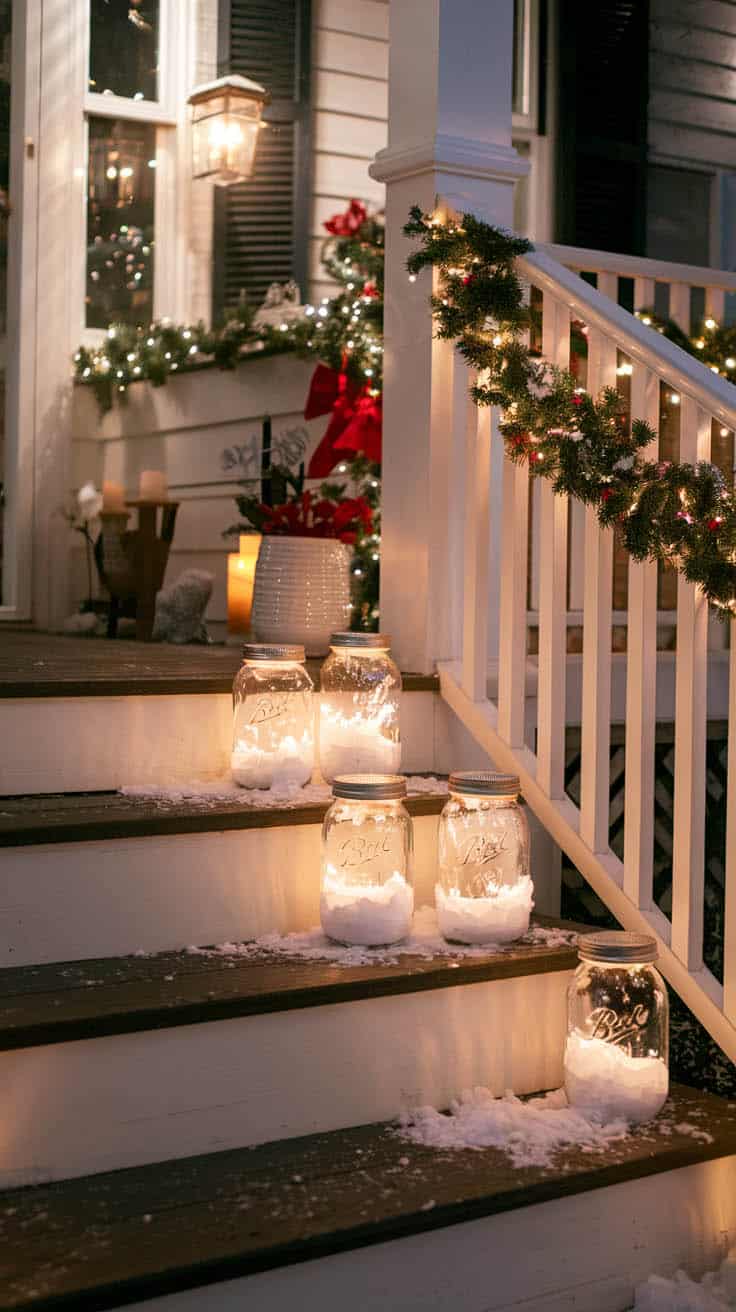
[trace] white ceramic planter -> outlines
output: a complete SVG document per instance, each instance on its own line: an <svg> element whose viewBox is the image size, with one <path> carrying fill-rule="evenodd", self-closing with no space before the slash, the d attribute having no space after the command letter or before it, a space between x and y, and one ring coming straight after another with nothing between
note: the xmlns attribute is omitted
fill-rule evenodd
<svg viewBox="0 0 736 1312"><path fill-rule="evenodd" d="M307 656L323 655L328 651L330 634L348 627L351 613L350 584L350 548L336 540L290 536L268 535L263 537L256 566L252 615L252 625L257 641L303 643Z"/></svg>

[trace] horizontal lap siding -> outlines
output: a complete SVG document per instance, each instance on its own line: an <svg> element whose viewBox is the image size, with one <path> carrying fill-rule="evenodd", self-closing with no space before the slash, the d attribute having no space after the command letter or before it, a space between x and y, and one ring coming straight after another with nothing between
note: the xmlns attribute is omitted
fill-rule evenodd
<svg viewBox="0 0 736 1312"><path fill-rule="evenodd" d="M350 199L360 198L372 208L383 207L384 187L370 178L367 168L377 152L385 146L387 137L388 75L388 3L384 0L314 0L312 87L314 146L314 176L311 214L310 295L314 298L329 294L332 285L325 279L320 260L325 220L345 208Z"/></svg>
<svg viewBox="0 0 736 1312"><path fill-rule="evenodd" d="M650 55L649 148L651 154L668 157L686 167L687 161L729 168L736 166L736 4L716 0L650 0Z"/></svg>

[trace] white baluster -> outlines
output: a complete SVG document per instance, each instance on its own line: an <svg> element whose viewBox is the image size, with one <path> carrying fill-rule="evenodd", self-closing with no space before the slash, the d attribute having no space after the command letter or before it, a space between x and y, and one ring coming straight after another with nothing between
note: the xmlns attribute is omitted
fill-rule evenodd
<svg viewBox="0 0 736 1312"><path fill-rule="evenodd" d="M634 278L634 309L639 310L647 308L651 309L654 305L655 295L655 281L653 278L641 277Z"/></svg>
<svg viewBox="0 0 736 1312"><path fill-rule="evenodd" d="M685 333L690 334L691 309L690 304L690 285L686 283L678 283L674 282L670 284L669 305L669 316Z"/></svg>
<svg viewBox="0 0 736 1312"><path fill-rule="evenodd" d="M542 478L539 485L540 507L539 530L539 623L537 749L537 780L549 797L558 798L564 796L565 734L566 712L567 582L566 576L568 503L566 498L556 495L549 480ZM545 294L543 321L543 353L546 359L561 368L569 367L570 343L570 313L567 306Z"/></svg>
<svg viewBox="0 0 736 1312"><path fill-rule="evenodd" d="M675 723L675 776L674 787L672 949L689 970L698 970L702 964L704 880L704 844L706 769L707 667L708 609L703 592L679 575L677 591L677 633ZM681 402L680 459L685 463L710 457L711 418L686 394Z"/></svg>
<svg viewBox="0 0 736 1312"><path fill-rule="evenodd" d="M736 620L730 620L729 702L727 776L729 783L727 794L726 852L725 866L724 989L724 1011L727 1019L736 1026Z"/></svg>
<svg viewBox="0 0 736 1312"><path fill-rule="evenodd" d="M724 290L718 287L709 286L705 288L705 313L706 317L712 317L719 325L723 324L725 305L725 294Z"/></svg>
<svg viewBox="0 0 736 1312"><path fill-rule="evenodd" d="M639 562L629 559L626 695L624 869L624 889L635 905L644 910L651 909L653 902L654 787L656 716L657 630L657 565L654 561ZM632 416L647 421L657 434L659 419L659 379L653 372L635 363L632 377L631 406ZM645 455L656 459L658 440L656 436Z"/></svg>
<svg viewBox="0 0 736 1312"><path fill-rule="evenodd" d="M489 505L491 449L491 411L489 407L477 408L467 393L467 385L473 381L468 377L466 388L466 480L464 538L462 679L463 690L475 702L487 697L487 676L489 576Z"/></svg>
<svg viewBox="0 0 736 1312"><path fill-rule="evenodd" d="M527 463L516 464L507 457L504 462L501 560L499 656L498 724L501 737L512 747L524 746L527 630L526 602L527 596L529 473Z"/></svg>
<svg viewBox="0 0 736 1312"><path fill-rule="evenodd" d="M613 532L600 526L595 505L585 510L584 636L581 733L581 802L580 835L593 852L605 851L608 847L610 794L610 717ZM614 341L592 328L589 333L588 390L597 395L603 387L615 385L616 369L616 346Z"/></svg>
<svg viewBox="0 0 736 1312"><path fill-rule="evenodd" d="M597 290L603 295L608 297L617 304L618 302L618 274L605 271L597 271Z"/></svg>

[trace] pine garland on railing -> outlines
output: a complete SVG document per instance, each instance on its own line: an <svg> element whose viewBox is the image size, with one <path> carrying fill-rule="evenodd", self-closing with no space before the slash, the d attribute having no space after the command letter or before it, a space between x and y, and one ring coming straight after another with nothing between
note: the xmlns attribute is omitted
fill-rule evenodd
<svg viewBox="0 0 736 1312"><path fill-rule="evenodd" d="M471 391L478 405L499 405L503 412L500 428L511 460L528 462L532 475L550 478L556 491L595 507L602 526L618 526L625 545L635 559L667 562L702 589L712 604L736 614L736 501L719 468L706 462L692 464L648 460L643 453L656 436L646 423L635 418L630 427L622 397L610 386L596 398L580 387L571 373L548 366L523 341L529 318L515 261L533 248L530 244L465 213L460 222L443 222L414 207L404 232L421 244L406 262L412 280L427 266L439 272L439 294L431 297L438 337L454 341L463 357L483 377Z"/></svg>

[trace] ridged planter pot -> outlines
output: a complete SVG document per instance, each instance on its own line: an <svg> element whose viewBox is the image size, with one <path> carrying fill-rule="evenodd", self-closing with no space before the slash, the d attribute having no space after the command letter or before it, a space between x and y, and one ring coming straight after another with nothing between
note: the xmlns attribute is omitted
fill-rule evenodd
<svg viewBox="0 0 736 1312"><path fill-rule="evenodd" d="M307 657L327 654L331 632L348 628L351 611L350 586L350 549L336 540L293 536L265 535L262 540L256 566L252 616L252 626L258 641L299 643L304 645Z"/></svg>

